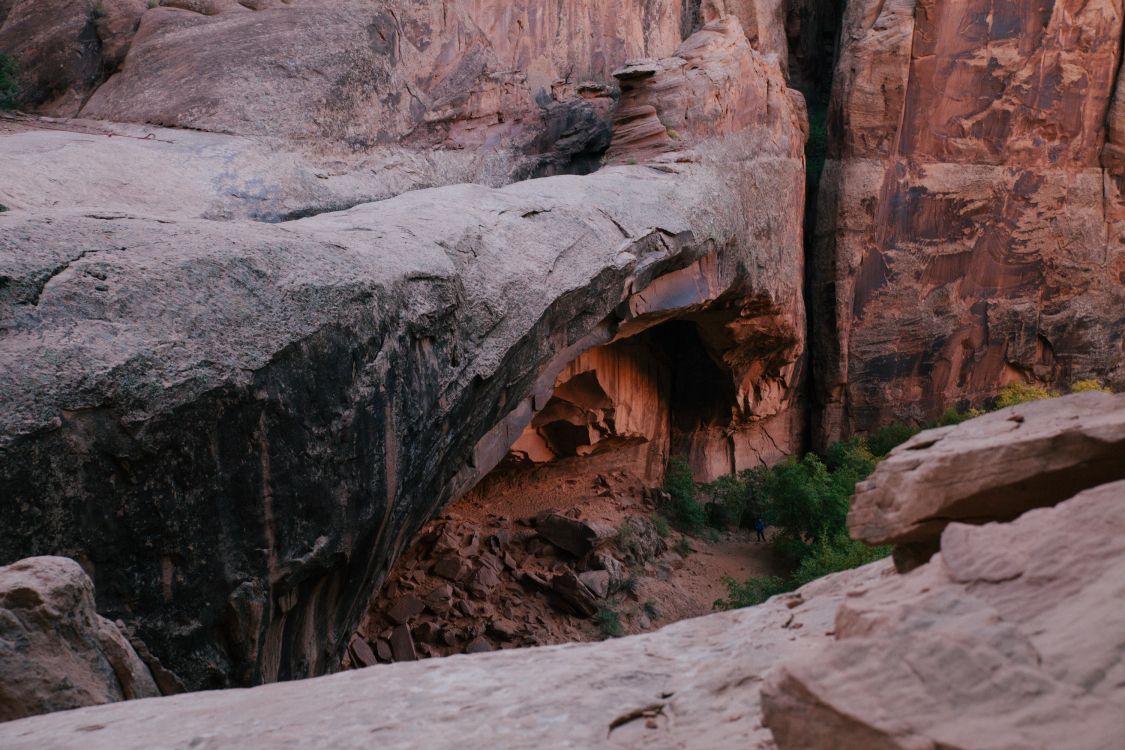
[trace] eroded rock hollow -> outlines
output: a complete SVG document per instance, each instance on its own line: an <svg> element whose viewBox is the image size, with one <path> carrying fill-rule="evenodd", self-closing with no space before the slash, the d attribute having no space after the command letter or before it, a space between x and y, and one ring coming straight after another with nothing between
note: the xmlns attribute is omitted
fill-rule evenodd
<svg viewBox="0 0 1125 750"><path fill-rule="evenodd" d="M391 168L374 175L281 138L267 162L251 138L123 127L91 138L92 122L56 129L15 122L2 142L19 161L36 152L43 192L16 190L4 222L0 389L5 394L0 467L0 549L7 560L47 552L74 557L95 580L101 612L128 621L156 655L195 689L316 675L335 668L368 599L417 528L496 467L525 434L538 437L534 455L595 452L615 441L666 455L672 442L690 448L700 469L713 474L779 455L798 441L800 420L792 417L804 348L801 231L805 123L801 96L787 87L777 59L760 54L734 16L722 16L686 39L676 56L622 69L611 166L587 176L556 176L493 189L473 184L424 189L326 214L341 195L385 191ZM334 34L331 21L380 37L363 13L315 4L185 10L167 2L144 16L123 68L89 99L82 113L242 132L261 115L232 102L282 103L215 79L207 89L223 106L163 101L187 89L136 83L173 74L143 64L150 53L188 74L206 50L269 43L268 30L312 12L299 29ZM471 59L461 47L440 52L438 26L417 26L388 15L387 45L368 47L382 66L399 66L408 53ZM653 365L666 416L647 414L646 393L625 363L631 350ZM121 191L98 183L99 170L64 169L67 151L89 164L113 162L126 152ZM586 17L600 30L643 16L627 7ZM656 26L628 38L656 40L628 53L676 48ZM273 225L260 223L263 205L286 205L286 215L319 214ZM294 66L300 81L328 48L312 41ZM418 150L415 164L456 163L444 135L445 151ZM678 337L693 343L700 362L664 351ZM289 95L304 115L290 124L319 122L298 88ZM458 99L457 133L475 128L472 107ZM278 163L287 164L289 190L270 193ZM706 378L708 401L681 385L684 377ZM437 123L405 98L390 109ZM197 121L171 120L148 108L165 106ZM585 72L604 75L617 63L598 59ZM178 39L191 37L195 51L173 54ZM185 164L183 181L166 178L175 163ZM521 40L509 54L529 54L536 46ZM130 191L141 197L140 210L122 205Z"/></svg>

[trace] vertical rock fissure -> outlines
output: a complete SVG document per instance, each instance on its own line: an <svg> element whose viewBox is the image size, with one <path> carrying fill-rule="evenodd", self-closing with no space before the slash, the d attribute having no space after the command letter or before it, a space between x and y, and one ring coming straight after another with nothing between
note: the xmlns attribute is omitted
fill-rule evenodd
<svg viewBox="0 0 1125 750"><path fill-rule="evenodd" d="M826 311L822 311L815 290L816 260L816 230L820 183L828 153L828 115L839 52L844 3L837 0L823 0L806 4L798 0L789 0L786 4L786 29L810 26L816 39L812 56L802 53L801 39L790 36L790 83L805 96L808 115L809 135L806 150L805 214L803 220L804 277L802 286L806 312L806 338L809 363L821 350L823 335L831 335L827 327L817 324ZM802 392L807 406L802 415L804 426L802 451L816 447L815 427L816 423L818 367L807 366ZM797 23L789 23L795 13Z"/></svg>

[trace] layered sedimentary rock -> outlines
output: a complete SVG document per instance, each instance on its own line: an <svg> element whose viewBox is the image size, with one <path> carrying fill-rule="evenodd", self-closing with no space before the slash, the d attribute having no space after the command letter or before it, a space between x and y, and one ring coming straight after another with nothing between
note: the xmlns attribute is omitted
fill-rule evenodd
<svg viewBox="0 0 1125 750"><path fill-rule="evenodd" d="M152 675L118 627L96 613L93 584L75 561L58 557L29 558L0 568L0 722L48 712L160 695Z"/></svg>
<svg viewBox="0 0 1125 750"><path fill-rule="evenodd" d="M1018 2L999 9L988 4L899 1L849 3L830 116L831 146L817 219L814 298L819 346L816 365L822 441L893 418L927 419L958 402L981 402L1009 382L1028 380L1058 386L1092 376L1119 387L1125 385L1125 234L1121 232L1123 166L1119 158L1120 94L1116 92L1122 30L1120 2Z"/></svg>
<svg viewBox="0 0 1125 750"><path fill-rule="evenodd" d="M735 65L771 81L745 121L695 135L682 110L725 90L700 88L657 107L693 144L647 163L614 167L586 177L555 177L494 189L469 184L421 191L278 225L197 218L226 206L234 217L251 216L255 197L215 188L225 177L225 157L199 160L182 190L151 193L143 211L125 213L97 182L98 168L66 176L84 206L66 209L23 193L23 207L1 214L0 389L6 406L0 417L0 555L5 561L46 552L74 556L95 578L101 611L125 620L190 687L244 684L320 673L336 666L368 598L406 542L425 520L494 467L550 398L559 374L581 353L683 315L719 315L747 393L740 401L748 418L791 401L803 345L800 245L803 115L775 67L763 65L737 25L724 21L706 30L705 44L755 61ZM152 138L127 141L151 163L216 138L155 129ZM99 165L117 138L57 135ZM233 140L248 185L276 174L256 162L255 144ZM315 170L309 160L281 151L273 159L299 175ZM299 206L325 200L305 183L287 195ZM0 149L21 149L34 132L0 137ZM44 147L43 170L60 173Z"/></svg>

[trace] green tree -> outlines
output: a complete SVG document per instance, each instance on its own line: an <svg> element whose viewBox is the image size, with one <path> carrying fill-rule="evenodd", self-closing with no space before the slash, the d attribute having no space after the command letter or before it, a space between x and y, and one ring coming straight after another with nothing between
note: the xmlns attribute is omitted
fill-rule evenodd
<svg viewBox="0 0 1125 750"><path fill-rule="evenodd" d="M19 84L19 68L18 63L14 57L6 53L0 53L0 109L6 110L16 108Z"/></svg>
<svg viewBox="0 0 1125 750"><path fill-rule="evenodd" d="M696 497L696 487L690 466L684 458L675 457L670 460L665 479L665 489L671 497L660 510L667 517L672 526L685 533L697 533L704 527L706 520L705 510Z"/></svg>

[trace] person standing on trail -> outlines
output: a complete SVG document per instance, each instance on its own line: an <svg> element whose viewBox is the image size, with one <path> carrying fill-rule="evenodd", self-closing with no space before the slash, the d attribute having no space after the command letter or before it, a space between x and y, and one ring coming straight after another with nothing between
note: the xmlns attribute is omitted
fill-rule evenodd
<svg viewBox="0 0 1125 750"><path fill-rule="evenodd" d="M761 517L757 517L754 527L756 532L756 542L765 542L766 538L764 532L766 525Z"/></svg>

